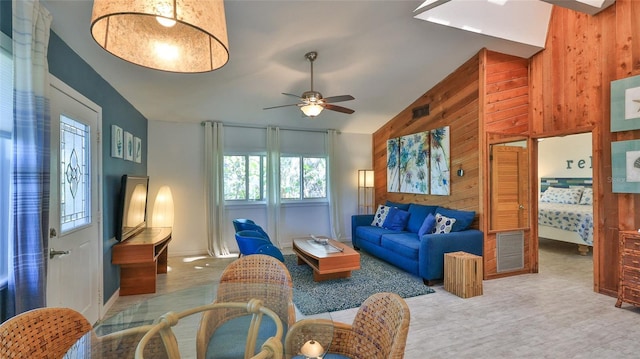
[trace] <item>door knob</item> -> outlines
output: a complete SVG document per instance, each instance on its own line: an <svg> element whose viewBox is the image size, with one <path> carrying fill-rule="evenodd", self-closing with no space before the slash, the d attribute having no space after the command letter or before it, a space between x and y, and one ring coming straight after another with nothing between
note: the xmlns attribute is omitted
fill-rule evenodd
<svg viewBox="0 0 640 359"><path fill-rule="evenodd" d="M50 248L49 255L50 259L52 259L56 256L65 255L70 254L70 251L58 251L53 248Z"/></svg>

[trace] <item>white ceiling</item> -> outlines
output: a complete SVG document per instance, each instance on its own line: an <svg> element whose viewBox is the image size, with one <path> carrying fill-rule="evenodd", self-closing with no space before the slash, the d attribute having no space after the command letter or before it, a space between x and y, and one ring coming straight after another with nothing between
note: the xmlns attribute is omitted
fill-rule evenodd
<svg viewBox="0 0 640 359"><path fill-rule="evenodd" d="M116 58L99 47L92 39L89 30L92 5L91 0L42 0L53 16L52 29L108 82L151 121L166 121L197 122L212 120L235 124L272 125L297 128L334 129L354 133L372 133L484 47L498 51L528 58L541 48L524 43L462 30L416 19L414 11L423 1L379 0L326 0L272 1L226 0L225 4L229 41L230 61L220 69L206 74L174 74L143 68ZM349 115L325 110L315 119L305 118L296 106L267 110L261 108L292 103L297 99L280 94L284 92L298 94L310 89L309 63L303 55L311 50L319 52L314 65L314 89L321 92L324 97L351 94L356 100L336 104L354 109L356 113ZM509 11L520 11L517 3L539 3L539 0L517 0ZM543 21L545 34L549 16L537 18L528 13L532 21ZM486 22L491 22L491 12L482 15ZM461 0L475 3L483 0ZM518 30L506 28L507 33Z"/></svg>

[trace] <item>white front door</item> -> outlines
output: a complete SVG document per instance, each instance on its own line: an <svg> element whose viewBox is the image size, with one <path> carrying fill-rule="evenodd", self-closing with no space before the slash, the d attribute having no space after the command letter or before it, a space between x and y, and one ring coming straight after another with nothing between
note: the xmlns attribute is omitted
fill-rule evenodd
<svg viewBox="0 0 640 359"><path fill-rule="evenodd" d="M96 105L51 75L50 93L51 101L51 180L49 257L47 291L47 306L52 307L59 306L72 308L80 312L93 324L99 319L102 306L102 261L101 246L102 230L100 186L99 180L101 170L99 134L101 123L101 108Z"/></svg>

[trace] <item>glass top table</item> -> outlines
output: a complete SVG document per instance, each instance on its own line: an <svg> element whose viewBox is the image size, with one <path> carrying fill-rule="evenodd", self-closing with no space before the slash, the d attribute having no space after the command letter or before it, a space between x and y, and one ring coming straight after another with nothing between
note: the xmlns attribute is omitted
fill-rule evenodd
<svg viewBox="0 0 640 359"><path fill-rule="evenodd" d="M206 350L198 346L197 336L202 334L199 329L204 309L208 309L208 317L217 322L214 326L220 325L216 334L224 338L225 331L239 329L224 323L242 320L249 323L257 317L264 318L262 324L258 321L258 325L261 333L266 323L271 323L269 312L275 315L273 323L279 322L283 328L278 338L277 328L273 330L280 347L280 357L295 357L298 353L285 353L283 347L288 326L298 319L318 319L331 324L331 319L329 313L305 317L295 310L295 318L287 319L289 311L287 300L274 300L291 288L270 284L224 283L213 283L193 287L156 296L131 305L123 310L102 320L70 349L65 357L69 359L84 358L195 358L198 350ZM323 325L320 332L308 334L304 341L315 340L327 351L331 341L331 326ZM253 318L246 308L257 303L249 304L250 298L271 298L264 303L263 316L257 314ZM256 343L254 352L259 352L262 344L268 337L264 335L250 334L249 328L242 327L242 332ZM235 308L209 308L217 297L225 298L215 303L241 303ZM144 356L136 355L136 351L141 341L145 341ZM147 342L151 334L160 332L159 327L165 327L163 337L158 334ZM243 338L238 338L238 346L241 350L248 341ZM207 350L216 352L215 339ZM175 353L172 345L175 340ZM219 295L222 290L225 295ZM229 321L229 317L236 318Z"/></svg>

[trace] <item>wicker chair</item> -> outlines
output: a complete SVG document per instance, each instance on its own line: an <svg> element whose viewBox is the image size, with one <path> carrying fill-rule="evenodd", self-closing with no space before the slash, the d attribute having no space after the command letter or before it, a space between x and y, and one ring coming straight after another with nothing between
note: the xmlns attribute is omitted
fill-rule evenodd
<svg viewBox="0 0 640 359"><path fill-rule="evenodd" d="M321 343L330 343L328 352L352 358L400 359L404 357L404 353L410 320L410 311L405 301L395 293L376 293L368 298L360 307L351 325L324 319L304 319L291 326L285 338L285 357L290 358L298 354L303 344L309 340L315 340Z"/></svg>
<svg viewBox="0 0 640 359"><path fill-rule="evenodd" d="M92 326L82 314L72 309L50 307L52 308L40 308L28 311L11 318L0 325L0 358L61 358L77 340L92 330Z"/></svg>
<svg viewBox="0 0 640 359"><path fill-rule="evenodd" d="M222 274L214 303L227 302L247 302L251 299L258 299L262 301L264 306L274 311L279 317L286 329L295 323L295 308L293 302L293 285L291 277L285 265L277 259L268 255L254 254L239 258L227 266ZM229 320L245 315L243 311L233 310L206 311L201 318L196 340L197 358L204 359L209 343L216 330Z"/></svg>

